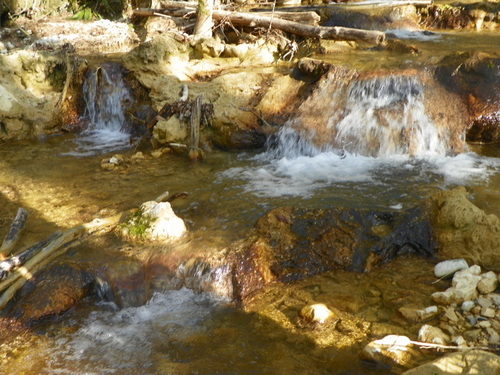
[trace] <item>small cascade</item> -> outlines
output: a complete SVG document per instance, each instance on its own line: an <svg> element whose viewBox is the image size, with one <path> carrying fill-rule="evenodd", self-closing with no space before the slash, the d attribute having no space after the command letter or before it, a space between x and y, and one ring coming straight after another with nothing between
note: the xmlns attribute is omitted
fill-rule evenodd
<svg viewBox="0 0 500 375"><path fill-rule="evenodd" d="M351 82L347 90L347 95L342 118L334 125L336 129L335 144L348 152L366 154L373 156L408 155L420 157L429 156L444 156L447 152L449 141L447 134L436 126L426 113L423 98L423 87L418 76L393 75Z"/></svg>
<svg viewBox="0 0 500 375"><path fill-rule="evenodd" d="M446 97L439 98L439 103L425 97L429 89L424 87L420 75L415 72L370 76L364 77L359 73L336 71L324 78L314 93L299 108L297 118L287 124L322 150L336 149L345 152L373 157L408 156L423 158L453 154L458 143L456 134L452 140L450 133L450 124L443 124L442 118L447 116L448 109L441 110L442 106L446 107ZM435 117L438 112L441 117L437 124ZM289 143L289 139L284 139L284 143ZM439 111L434 110L440 105Z"/></svg>
<svg viewBox="0 0 500 375"><path fill-rule="evenodd" d="M109 62L88 70L83 86L83 96L85 108L82 120L88 124L86 128L75 141L77 149L69 154L77 156L85 156L106 153L130 147L130 129L125 112L126 106L133 101L132 94L123 79L123 68L120 64Z"/></svg>

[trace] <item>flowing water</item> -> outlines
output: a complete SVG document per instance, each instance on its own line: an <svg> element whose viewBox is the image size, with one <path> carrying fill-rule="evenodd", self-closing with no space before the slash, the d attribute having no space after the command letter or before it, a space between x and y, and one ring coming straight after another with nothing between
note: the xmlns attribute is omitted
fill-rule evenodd
<svg viewBox="0 0 500 375"><path fill-rule="evenodd" d="M293 126L299 119L285 126L269 140L266 150L239 154L216 152L209 154L204 162L192 163L182 157L171 155L132 162L113 171L100 170L100 161L118 150L127 157L133 154L120 103L131 99L130 93L105 68L90 72L85 89L89 128L82 136L64 135L49 137L40 142L21 142L0 148L0 196L4 211L1 218L3 236L19 203L31 212L20 246L38 241L59 228L65 228L135 207L165 191L189 193L188 199L173 202L173 208L189 227L191 248L222 248L245 236L257 218L272 208L284 205L297 205L314 208L334 206L401 210L410 207L437 191L458 185L467 185L475 203L490 213L500 214L500 194L499 153L496 147L485 147L455 155L449 152L446 138L422 112L422 84L417 78L396 76L352 83L349 88L343 117L334 123L329 115L324 122L337 127L336 147L319 147ZM424 259L396 260L369 274L355 274L343 271L319 275L291 286L271 288L246 313L211 295L188 290L158 290L146 305L119 309L111 302L88 303L58 324L49 324L3 337L0 348L1 374L266 374L384 374L388 371L359 361L356 356L365 338L361 337L352 346L319 345L311 332L293 328L293 315L305 303L317 301L335 305L360 319L360 331L364 323L372 324L372 334L391 333L385 327L407 334L415 334L415 327L410 327L397 316L397 305L429 303L428 295L436 288L430 275L432 264ZM83 245L65 256L74 262L89 256L106 263L123 244L117 242L109 248L93 248ZM394 137L403 129L412 129L420 143L411 145ZM398 107L389 118L373 117L375 109ZM287 313L281 318L264 311L274 304ZM370 142L375 135L378 141L374 152ZM97 91L99 80L106 91ZM386 125L380 133L379 120Z"/></svg>

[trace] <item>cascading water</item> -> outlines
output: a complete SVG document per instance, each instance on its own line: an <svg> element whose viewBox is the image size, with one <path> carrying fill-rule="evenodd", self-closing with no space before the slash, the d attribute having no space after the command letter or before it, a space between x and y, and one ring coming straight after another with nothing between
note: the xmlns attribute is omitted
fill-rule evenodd
<svg viewBox="0 0 500 375"><path fill-rule="evenodd" d="M435 156L444 156L448 150L449 138L444 130L438 128L426 113L423 99L424 89L418 76L393 75L352 82L347 89L347 96L342 118L335 124L328 124L336 128L335 144L348 152L365 154L369 154L374 156L411 155L418 157Z"/></svg>
<svg viewBox="0 0 500 375"><path fill-rule="evenodd" d="M420 74L415 71L367 77L341 68L323 78L316 90L298 109L296 118L291 120L268 139L266 151L254 158L256 165L250 168L236 168L223 173L222 177L246 180L246 191L260 197L299 196L303 198L317 196L323 192L325 196L332 185L345 190L345 200L349 202L354 190L363 190L365 185L380 186L380 194L393 189L399 178L406 178L422 184L435 183L440 186L466 183L486 179L497 166L496 160L485 158L469 152L462 152L466 147L460 132L463 128L462 124L455 125L457 117L442 115L452 111L445 94L435 101L437 89L426 98L429 88L425 86ZM391 200L398 194L402 201L407 192L393 192ZM400 203L395 203L393 207L400 207ZM339 190L335 193L340 197Z"/></svg>
<svg viewBox="0 0 500 375"><path fill-rule="evenodd" d="M88 124L86 129L74 141L77 146L76 150L67 154L78 156L86 156L110 152L130 147L130 128L125 113L126 104L132 102L132 94L123 79L123 68L117 63L105 63L87 72L83 86L83 97L85 105L85 109L82 120Z"/></svg>

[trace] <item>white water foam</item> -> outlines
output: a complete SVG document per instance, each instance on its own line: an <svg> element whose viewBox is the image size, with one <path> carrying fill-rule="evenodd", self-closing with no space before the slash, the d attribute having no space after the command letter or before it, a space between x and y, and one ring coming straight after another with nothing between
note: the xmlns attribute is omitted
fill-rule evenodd
<svg viewBox="0 0 500 375"><path fill-rule="evenodd" d="M244 181L243 191L261 198L272 198L285 196L309 198L320 192L330 190L335 193L335 189L343 189L351 192L353 197L360 193L354 189L379 186L382 191L397 185L403 190L432 183L441 188L456 185L468 185L487 182L490 176L500 170L500 159L483 157L473 153L464 153L453 156L434 154L428 154L421 157L412 157L408 155L390 155L371 157L332 149L323 151L312 146L308 148L302 143L299 147L296 141L292 143L282 144L253 158L252 166L229 169L218 176L218 183L225 180ZM308 149L308 155L299 154L303 149ZM396 207L401 207L399 202L391 202ZM292 139L289 133L285 138ZM286 132L294 131L289 128Z"/></svg>
<svg viewBox="0 0 500 375"><path fill-rule="evenodd" d="M78 331L65 338L60 338L57 342L44 373L49 374L126 374L147 373L154 364L154 345L163 340L173 340L184 337L200 329L199 323L212 312L218 301L210 295L205 293L200 294L184 288L180 290L158 293L144 306L127 308L112 312L93 312Z"/></svg>
<svg viewBox="0 0 500 375"><path fill-rule="evenodd" d="M80 157L106 153L123 149L130 147L130 135L123 105L132 101L131 93L124 83L120 67L115 64L107 63L87 73L83 88L85 107L84 119L89 123L87 129L74 139L76 149L65 154Z"/></svg>
<svg viewBox="0 0 500 375"><path fill-rule="evenodd" d="M410 40L423 41L436 41L442 39L443 35L442 33L431 32L423 30L394 29L385 30L387 38L406 39Z"/></svg>

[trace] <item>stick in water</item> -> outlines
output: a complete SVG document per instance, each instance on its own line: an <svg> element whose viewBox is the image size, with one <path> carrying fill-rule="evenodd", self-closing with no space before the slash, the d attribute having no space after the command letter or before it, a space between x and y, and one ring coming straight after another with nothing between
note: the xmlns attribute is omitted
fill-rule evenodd
<svg viewBox="0 0 500 375"><path fill-rule="evenodd" d="M11 251L18 239L24 227L24 225L28 215L28 212L23 208L19 208L17 212L16 216L10 227L9 231L2 244L0 248L0 259L5 259L9 255Z"/></svg>

